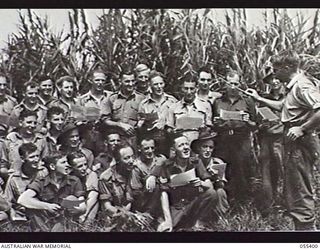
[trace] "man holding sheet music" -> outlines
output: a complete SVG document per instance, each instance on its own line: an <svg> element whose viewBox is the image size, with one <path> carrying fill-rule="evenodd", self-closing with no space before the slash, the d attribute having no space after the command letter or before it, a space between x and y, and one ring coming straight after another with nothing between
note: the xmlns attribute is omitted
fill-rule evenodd
<svg viewBox="0 0 320 250"><path fill-rule="evenodd" d="M276 57L273 63L273 70L276 78L283 82L286 88L287 94L283 101L276 101L261 97L255 89L248 89L246 92L258 101L269 106L271 108L281 111L281 120L284 125L284 175L285 195L288 211L293 219L296 230L315 230L315 195L313 187L313 166L318 159L320 154L320 148L319 139L314 131L320 122L320 97L319 84L317 80L307 75L299 69L300 62L298 57L289 54Z"/></svg>
<svg viewBox="0 0 320 250"><path fill-rule="evenodd" d="M255 109L254 104L251 100L239 93L239 89L241 85L239 75L234 72L230 72L227 74L226 93L221 97L216 100L213 107L214 119L214 130L218 133L217 142L216 155L224 160L228 165L226 172L226 175L229 182L226 188L229 192L230 202L235 204L239 204L239 202L245 202L250 196L250 183L254 174L254 167L251 146L251 132L255 127Z"/></svg>

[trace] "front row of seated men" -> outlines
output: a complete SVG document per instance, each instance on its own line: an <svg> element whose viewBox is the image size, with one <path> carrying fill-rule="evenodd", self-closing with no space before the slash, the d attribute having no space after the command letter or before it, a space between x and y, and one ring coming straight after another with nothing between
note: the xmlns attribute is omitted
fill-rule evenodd
<svg viewBox="0 0 320 250"><path fill-rule="evenodd" d="M32 143L24 143L19 148L19 153L22 160L21 174L12 174L7 181L5 192L1 197L9 204L0 214L3 218L8 217L13 220L23 220L30 221L30 227L32 231L65 231L66 220L71 220L81 224L92 223L98 217L112 217L123 211L136 211L149 213L158 223L157 231L169 231L204 226L209 223L214 223L223 217L229 206L227 200L226 194L223 188L225 179L214 166L225 164L220 159L213 157L214 143L215 134L204 132L191 145L186 137L179 133L173 134L170 141L171 156L168 160L162 155L155 155L155 139L145 137L138 142L138 155L130 144L123 140L117 140L116 146L110 146L112 153L105 154L108 159L103 167L102 154L99 162L91 167L85 154L80 150L69 151L63 150L57 151L42 159L36 146Z"/></svg>

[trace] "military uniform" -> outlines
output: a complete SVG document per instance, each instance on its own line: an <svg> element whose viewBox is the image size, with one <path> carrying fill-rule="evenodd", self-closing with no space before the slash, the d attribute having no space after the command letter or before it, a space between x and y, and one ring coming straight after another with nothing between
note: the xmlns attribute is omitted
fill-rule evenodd
<svg viewBox="0 0 320 250"><path fill-rule="evenodd" d="M17 100L13 97L9 95L5 95L5 96L0 102L0 115L9 116L11 115L14 108L14 107L18 105Z"/></svg>
<svg viewBox="0 0 320 250"><path fill-rule="evenodd" d="M88 107L94 107L100 110L101 108L101 103L102 103L113 93L110 91L104 91L103 94L100 99L98 99L94 96L92 95L91 91L90 91L85 94L79 97L79 103L81 106Z"/></svg>
<svg viewBox="0 0 320 250"><path fill-rule="evenodd" d="M230 198L236 199L238 201L244 201L250 196L250 183L255 174L254 162L251 143L252 143L251 130L253 129L247 122L239 120L231 120L223 121L219 120L220 123L214 123L214 130L219 133L216 139L216 156L223 159L227 164L226 175L228 182L226 189L230 192L228 194ZM214 117L220 116L222 110L231 111L243 111L249 114L249 118L251 121L255 121L255 106L251 99L240 96L232 103L225 95L215 101L213 108Z"/></svg>
<svg viewBox="0 0 320 250"><path fill-rule="evenodd" d="M107 170L101 174L99 182L99 190L100 196L99 198L102 203L108 201L114 206L125 206L133 201L132 191L130 185L130 181L129 177L126 177L118 173L117 168L117 164Z"/></svg>
<svg viewBox="0 0 320 250"><path fill-rule="evenodd" d="M48 108L55 107L59 107L63 109L65 114L66 119L71 118L78 119L80 114L78 114L74 111L74 107L79 107L80 110L81 108L81 107L76 98L73 98L71 106L70 104L65 102L63 99L59 98L59 99L53 101L48 104Z"/></svg>
<svg viewBox="0 0 320 250"><path fill-rule="evenodd" d="M132 207L133 210L137 210L143 212L148 212L154 215L158 215L160 211L159 209L160 205L160 194L159 190L155 190L154 192L150 192L146 191L146 180L151 174L154 168L159 167L163 164L166 159L163 155L156 155L153 160L149 167L139 158L136 160L135 165L132 171L131 176L130 183L133 194L134 200Z"/></svg>
<svg viewBox="0 0 320 250"><path fill-rule="evenodd" d="M208 96L207 94L206 98L200 97L197 92L196 97L200 99L205 101L209 101L211 104L212 105L213 105L216 99L221 97L222 95L221 93L213 91L209 91Z"/></svg>
<svg viewBox="0 0 320 250"><path fill-rule="evenodd" d="M177 119L184 117L198 118L202 119L202 126L212 126L212 109L210 103L207 101L202 100L198 98L194 98L196 99L190 104L189 104L182 100L171 106L168 112L168 116L166 124L169 128L178 129L177 124ZM183 134L188 138L190 142L198 138L199 134L199 128L186 129L183 129Z"/></svg>
<svg viewBox="0 0 320 250"><path fill-rule="evenodd" d="M301 137L294 141L285 136L284 139L284 184L286 201L290 215L293 217L296 230L314 229L315 217L315 195L313 187L313 164L319 159L320 151L319 139L313 131L308 131ZM312 116L314 112L320 110L320 96L319 87L315 81L300 73L291 80L287 86L290 90L286 96L283 106L281 116L281 120L284 124L284 135L286 135L291 127L300 126L307 121Z"/></svg>
<svg viewBox="0 0 320 250"><path fill-rule="evenodd" d="M169 108L177 103L177 99L169 94L164 94L159 102L154 100L150 95L140 103L138 114L139 114L139 120L145 120L144 125L141 130L141 134L145 134L148 133L151 137L155 139L157 146L157 152L161 154L168 156L168 151L166 134L164 129L166 124L166 121L168 116ZM157 114L158 119L150 124L143 116L149 114ZM155 128L150 131L148 130L155 122L158 124L159 128Z"/></svg>
<svg viewBox="0 0 320 250"><path fill-rule="evenodd" d="M194 225L197 220L205 222L211 221L218 216L216 209L217 209L218 198L216 191L212 188L203 191L203 188L195 187L188 185L176 187L170 187L170 179L173 175L182 173L182 171L173 159L169 159L164 162L163 166L158 166L152 171L152 175L156 176L161 184L161 189L167 192L169 197L170 210L174 229L183 228L187 228ZM202 180L208 179L212 176L208 173L200 160L196 158L190 158L186 167L185 172L194 168L197 176Z"/></svg>
<svg viewBox="0 0 320 250"><path fill-rule="evenodd" d="M97 174L99 178L101 174L112 166L115 165L115 161L114 158L107 153L103 152L100 152L98 156L94 158L93 166L97 166L97 169L93 169Z"/></svg>
<svg viewBox="0 0 320 250"><path fill-rule="evenodd" d="M64 177L63 181L58 188L49 175L44 178L37 178L27 186L27 189L30 189L36 192L36 197L41 201L49 203L61 204L62 200L68 196L73 195L77 197L84 197L84 190L81 182L78 177L70 175ZM62 231L65 218L62 212L57 216L55 217L51 214L45 210L27 209L27 216L31 222L31 227L32 231L42 231L46 232L55 231ZM64 215L67 216L67 214Z"/></svg>
<svg viewBox="0 0 320 250"><path fill-rule="evenodd" d="M57 101L57 98L53 96L50 96L49 100L44 100L39 94L39 99L42 105L46 106L47 108L49 106L51 102L56 101Z"/></svg>

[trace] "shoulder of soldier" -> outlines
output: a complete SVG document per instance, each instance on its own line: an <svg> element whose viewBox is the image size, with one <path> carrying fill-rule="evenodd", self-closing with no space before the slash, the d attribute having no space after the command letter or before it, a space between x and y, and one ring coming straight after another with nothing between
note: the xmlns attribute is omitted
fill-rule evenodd
<svg viewBox="0 0 320 250"><path fill-rule="evenodd" d="M101 173L100 177L100 181L101 180L109 181L111 178L113 173L111 168L108 168L108 169Z"/></svg>
<svg viewBox="0 0 320 250"><path fill-rule="evenodd" d="M137 92L135 92L135 97L137 100L141 100L140 101L145 99L146 97L146 96Z"/></svg>
<svg viewBox="0 0 320 250"><path fill-rule="evenodd" d="M15 98L10 95L6 95L6 98L12 102L16 104L18 103L16 99L17 98Z"/></svg>
<svg viewBox="0 0 320 250"><path fill-rule="evenodd" d="M36 138L39 139L44 139L48 136L47 135L37 132L35 135Z"/></svg>
<svg viewBox="0 0 320 250"><path fill-rule="evenodd" d="M200 162L201 162L199 158L195 156L191 157L190 158L190 163L195 164L200 164Z"/></svg>
<svg viewBox="0 0 320 250"><path fill-rule="evenodd" d="M213 159L213 163L219 164L223 164L225 162L221 159L216 157L211 158Z"/></svg>
<svg viewBox="0 0 320 250"><path fill-rule="evenodd" d="M163 161L163 162L167 160L167 159L164 155L160 154L158 154L155 156L157 160L162 161Z"/></svg>
<svg viewBox="0 0 320 250"><path fill-rule="evenodd" d="M49 109L44 105L40 103L38 104L40 108L46 111Z"/></svg>
<svg viewBox="0 0 320 250"><path fill-rule="evenodd" d="M177 102L179 101L173 96L169 94L166 93L164 94L167 99L171 101L176 103Z"/></svg>
<svg viewBox="0 0 320 250"><path fill-rule="evenodd" d="M6 140L11 142L15 142L17 140L18 136L19 136L17 132L14 131L7 134L9 135L6 136Z"/></svg>
<svg viewBox="0 0 320 250"><path fill-rule="evenodd" d="M85 102L89 100L90 98L90 92L88 92L78 97L78 100L81 102Z"/></svg>
<svg viewBox="0 0 320 250"><path fill-rule="evenodd" d="M77 176L73 175L68 175L68 180L72 182L79 182L80 183L81 182L79 178Z"/></svg>

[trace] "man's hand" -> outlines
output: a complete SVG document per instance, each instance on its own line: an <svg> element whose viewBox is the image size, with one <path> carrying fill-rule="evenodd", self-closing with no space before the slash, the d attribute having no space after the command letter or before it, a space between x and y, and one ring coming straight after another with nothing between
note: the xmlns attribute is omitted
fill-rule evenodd
<svg viewBox="0 0 320 250"><path fill-rule="evenodd" d="M299 126L294 126L296 127L291 127L288 132L287 135L288 136L290 140L294 141L299 138L303 136L304 134L304 133L301 127Z"/></svg>
<svg viewBox="0 0 320 250"><path fill-rule="evenodd" d="M55 214L59 212L61 210L61 206L57 204L53 203L48 203L47 206L46 210L51 213Z"/></svg>
<svg viewBox="0 0 320 250"><path fill-rule="evenodd" d="M128 124L124 123L120 123L120 127L124 130L126 134L130 136L134 135L135 131L134 127Z"/></svg>
<svg viewBox="0 0 320 250"><path fill-rule="evenodd" d="M260 96L255 89L249 88L245 91L245 95L246 93L249 97L250 96L256 100L257 100L261 97Z"/></svg>
<svg viewBox="0 0 320 250"><path fill-rule="evenodd" d="M156 186L156 177L154 176L149 176L146 181L146 190L149 192L153 192Z"/></svg>

